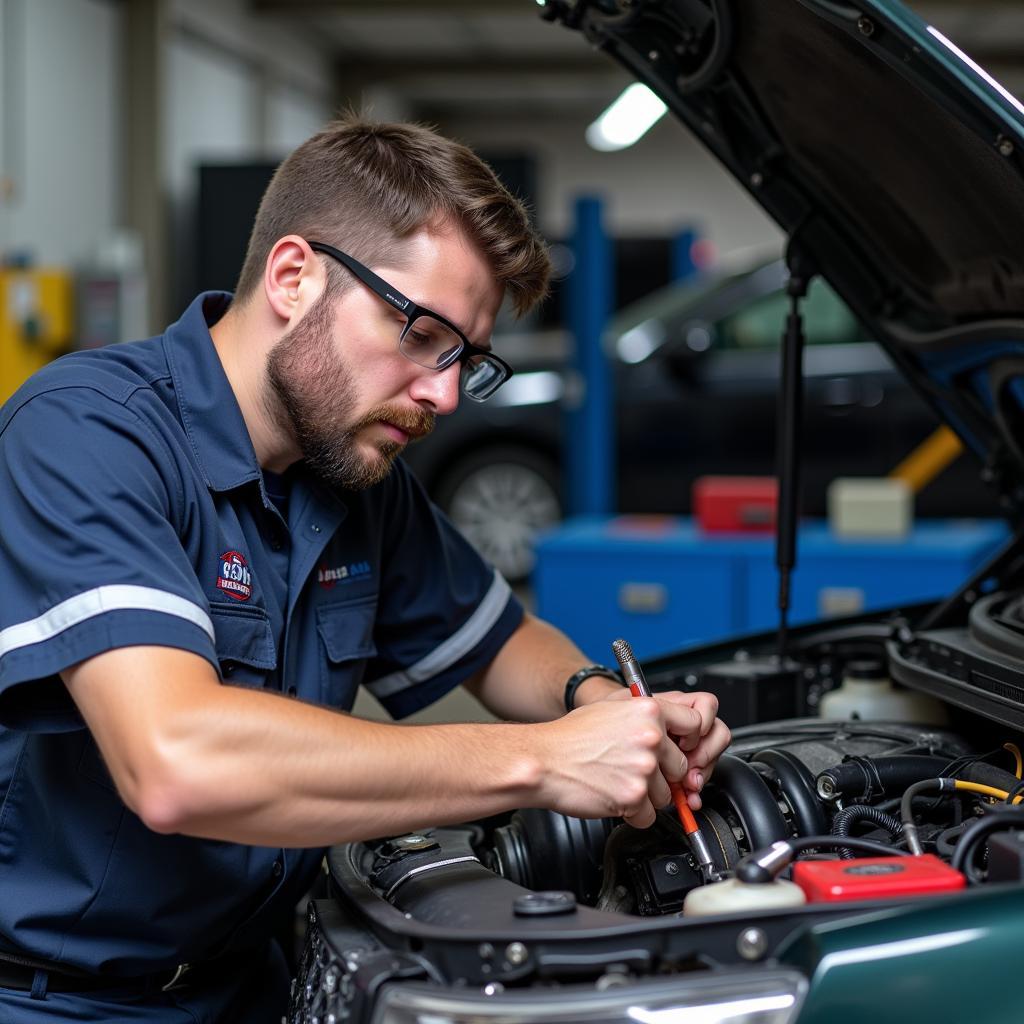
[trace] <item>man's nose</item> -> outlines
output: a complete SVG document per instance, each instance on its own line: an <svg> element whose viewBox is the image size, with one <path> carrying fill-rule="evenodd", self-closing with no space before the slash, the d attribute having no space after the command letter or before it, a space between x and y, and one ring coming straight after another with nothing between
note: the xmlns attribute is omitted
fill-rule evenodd
<svg viewBox="0 0 1024 1024"><path fill-rule="evenodd" d="M427 401L438 415L446 415L455 411L459 402L461 364L457 361L442 371L426 371L417 375L410 389L410 395L419 403Z"/></svg>

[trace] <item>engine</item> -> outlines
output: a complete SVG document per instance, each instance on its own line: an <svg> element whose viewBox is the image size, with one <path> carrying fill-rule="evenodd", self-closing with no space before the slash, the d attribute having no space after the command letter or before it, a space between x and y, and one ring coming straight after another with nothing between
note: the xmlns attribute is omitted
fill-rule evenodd
<svg viewBox="0 0 1024 1024"><path fill-rule="evenodd" d="M861 861L909 852L903 814L907 812L921 850L953 865L969 881L1020 879L1020 872L1010 864L994 867L981 858L993 824L1005 823L1006 812L1022 791L1019 747L1012 743L980 752L954 732L909 723L853 721L841 724L809 718L740 728L707 787L698 820L709 842L720 878L734 877L742 860L788 843L794 860ZM651 829L641 831L612 820L585 822L542 810L518 810L508 823L493 829L486 861L503 876L532 890L568 890L581 902L599 909L646 916L679 913L689 893L705 883L675 813L665 809ZM905 880L894 876L889 892L894 896L906 895ZM865 887L863 898L879 898L886 886ZM849 889L834 898L856 898L856 889ZM877 878L886 872L876 864Z"/></svg>

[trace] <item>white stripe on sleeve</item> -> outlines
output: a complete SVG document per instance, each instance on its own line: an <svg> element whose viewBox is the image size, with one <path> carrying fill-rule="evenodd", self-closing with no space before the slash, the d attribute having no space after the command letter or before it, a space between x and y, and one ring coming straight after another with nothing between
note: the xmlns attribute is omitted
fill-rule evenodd
<svg viewBox="0 0 1024 1024"><path fill-rule="evenodd" d="M377 698L388 697L441 673L470 652L486 635L498 620L505 608L511 591L505 579L495 569L493 582L474 613L459 630L419 661L403 671L396 672L368 684L367 689Z"/></svg>
<svg viewBox="0 0 1024 1024"><path fill-rule="evenodd" d="M46 641L72 627L111 611L124 610L154 611L184 619L202 628L211 639L215 639L214 627L210 618L202 608L181 596L153 588L134 585L105 585L76 595L63 601L36 618L12 625L0 631L0 658L12 651Z"/></svg>

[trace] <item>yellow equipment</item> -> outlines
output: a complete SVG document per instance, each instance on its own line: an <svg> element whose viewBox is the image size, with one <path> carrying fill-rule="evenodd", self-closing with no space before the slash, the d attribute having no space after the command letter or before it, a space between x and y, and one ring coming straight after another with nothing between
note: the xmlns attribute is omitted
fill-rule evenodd
<svg viewBox="0 0 1024 1024"><path fill-rule="evenodd" d="M963 450L961 442L947 426L941 426L904 459L889 475L893 478L904 480L915 494L945 469Z"/></svg>
<svg viewBox="0 0 1024 1024"><path fill-rule="evenodd" d="M0 403L6 400L28 376L59 355L68 351L72 336L72 304L73 288L71 276L63 270L32 268L2 268L0 272Z"/></svg>

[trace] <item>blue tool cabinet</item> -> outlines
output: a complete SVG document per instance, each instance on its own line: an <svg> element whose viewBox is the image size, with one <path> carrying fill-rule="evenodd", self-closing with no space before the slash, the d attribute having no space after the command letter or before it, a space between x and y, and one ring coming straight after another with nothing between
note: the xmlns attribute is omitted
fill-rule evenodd
<svg viewBox="0 0 1024 1024"><path fill-rule="evenodd" d="M777 577L774 561L774 537L768 534L705 534L689 518L653 517L592 517L572 519L540 540L533 580L537 614L563 629L594 661L611 661L610 642L620 636L628 639L639 658L649 658L691 643L712 641L740 632L772 628L777 622ZM838 539L823 522L807 522L799 530L797 567L793 575L791 622L796 623L946 596L1007 539L1008 527L998 520L921 521L906 538L891 541Z"/></svg>

